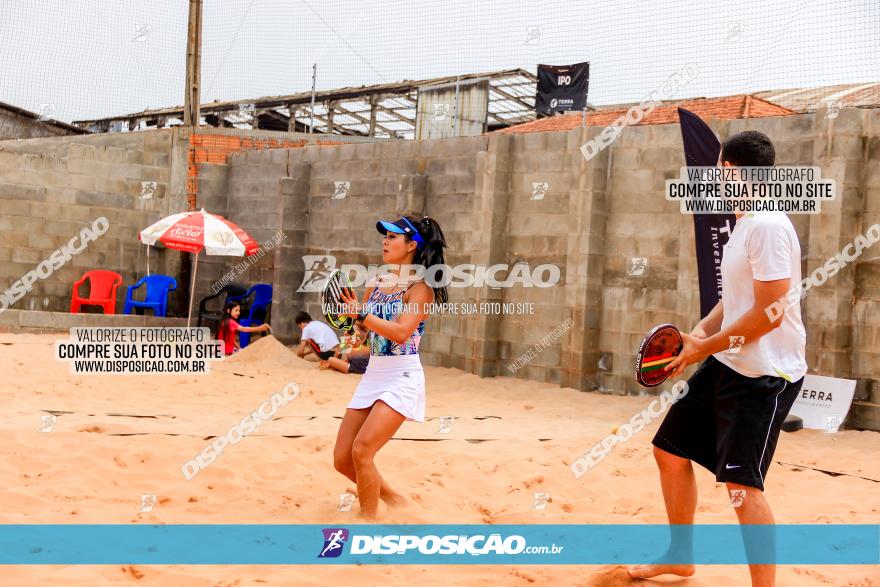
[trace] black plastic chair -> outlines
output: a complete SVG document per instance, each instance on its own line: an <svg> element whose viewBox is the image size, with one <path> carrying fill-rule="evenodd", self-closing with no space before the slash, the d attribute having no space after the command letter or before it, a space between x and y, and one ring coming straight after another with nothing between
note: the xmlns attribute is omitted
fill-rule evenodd
<svg viewBox="0 0 880 587"><path fill-rule="evenodd" d="M242 305L247 304L248 309L247 314L243 311L238 322L242 326L252 327L267 323L272 303L272 295L273 289L271 284L256 284L250 288L244 298L238 300ZM249 345L250 337L250 333L242 332L239 335L240 347L244 348ZM236 299L232 297L227 299Z"/></svg>
<svg viewBox="0 0 880 587"><path fill-rule="evenodd" d="M229 283L216 293L201 299L199 303L199 310L197 326L201 327L204 322L211 322L219 326L223 316L223 309L229 300L235 300L241 303L242 298L246 297L249 289L244 285L240 283ZM209 302L223 296L223 301L217 309L209 308ZM243 306L242 313L246 310Z"/></svg>

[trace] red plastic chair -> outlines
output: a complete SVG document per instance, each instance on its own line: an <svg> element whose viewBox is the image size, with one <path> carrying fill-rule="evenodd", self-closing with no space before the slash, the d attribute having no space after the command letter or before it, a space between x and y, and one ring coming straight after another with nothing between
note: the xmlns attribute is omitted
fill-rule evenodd
<svg viewBox="0 0 880 587"><path fill-rule="evenodd" d="M97 305L102 307L105 314L115 314L117 289L123 282L122 276L112 271L106 270L92 270L85 273L82 278L73 285L70 313L79 313L82 305ZM88 298L79 297L78 288L88 280L90 284L90 293Z"/></svg>

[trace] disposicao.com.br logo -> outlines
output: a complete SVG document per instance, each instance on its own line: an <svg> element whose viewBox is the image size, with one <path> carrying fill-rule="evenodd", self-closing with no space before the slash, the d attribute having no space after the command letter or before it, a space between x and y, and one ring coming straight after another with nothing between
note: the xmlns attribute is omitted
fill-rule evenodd
<svg viewBox="0 0 880 587"><path fill-rule="evenodd" d="M355 555L468 555L472 556L489 555L550 554L560 554L564 547L554 544L547 546L528 546L525 537L515 534L504 537L499 533L470 535L462 534L437 535L431 534L421 536L413 534L379 534L375 535L351 534L347 528L323 528L323 547L317 558L335 558L341 556L346 543L350 543L348 554Z"/></svg>

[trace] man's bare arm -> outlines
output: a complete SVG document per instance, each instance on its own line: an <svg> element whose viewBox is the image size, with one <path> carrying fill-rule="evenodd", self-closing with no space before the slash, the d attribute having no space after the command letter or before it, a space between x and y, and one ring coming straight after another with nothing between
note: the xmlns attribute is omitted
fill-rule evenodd
<svg viewBox="0 0 880 587"><path fill-rule="evenodd" d="M690 334L697 338L707 338L719 332L723 321L723 303L719 300L715 307L697 324Z"/></svg>
<svg viewBox="0 0 880 587"><path fill-rule="evenodd" d="M753 287L755 302L752 308L727 328L706 338L701 338L695 335L683 334L684 346L680 354L664 368L674 377L680 376L688 365L701 361L709 356L729 349L732 336L744 337L743 344L752 343L779 326L784 316L780 315L772 321L765 310L789 290L790 278L771 281L753 281ZM711 312L707 319L715 312L717 308Z"/></svg>

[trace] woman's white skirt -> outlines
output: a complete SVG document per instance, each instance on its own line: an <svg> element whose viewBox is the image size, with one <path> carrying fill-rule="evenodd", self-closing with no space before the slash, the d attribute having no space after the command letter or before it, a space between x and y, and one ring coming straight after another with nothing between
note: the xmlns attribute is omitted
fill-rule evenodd
<svg viewBox="0 0 880 587"><path fill-rule="evenodd" d="M425 382L424 373L418 354L393 356L370 356L367 368L358 385L350 402L347 407L355 409L369 408L380 399L408 420L424 422L425 406Z"/></svg>

